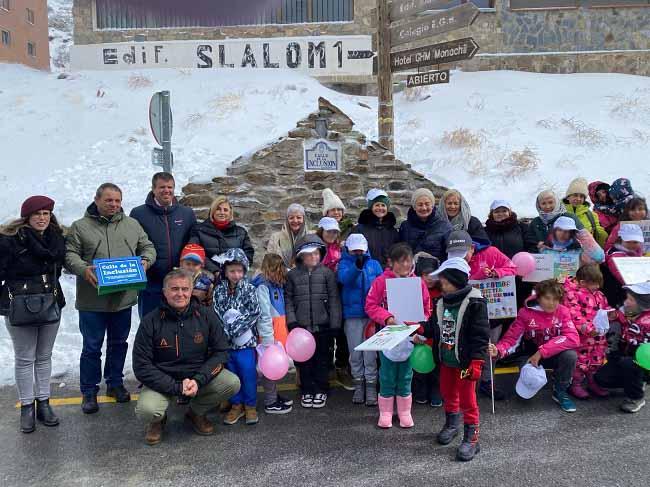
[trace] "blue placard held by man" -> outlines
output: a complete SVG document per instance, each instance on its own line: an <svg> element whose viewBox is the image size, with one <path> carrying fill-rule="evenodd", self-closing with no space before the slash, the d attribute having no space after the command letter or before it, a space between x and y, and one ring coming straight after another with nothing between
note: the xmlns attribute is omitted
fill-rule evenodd
<svg viewBox="0 0 650 487"><path fill-rule="evenodd" d="M99 295L109 294L126 290L140 290L146 287L147 278L140 257L121 257L117 258L96 259L92 262L96 269L98 283L97 287Z"/></svg>

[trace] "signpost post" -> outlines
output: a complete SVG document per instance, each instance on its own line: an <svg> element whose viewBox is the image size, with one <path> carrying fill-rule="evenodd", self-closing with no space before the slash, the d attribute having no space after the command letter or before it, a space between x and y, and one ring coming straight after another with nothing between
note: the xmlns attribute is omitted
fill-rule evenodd
<svg viewBox="0 0 650 487"><path fill-rule="evenodd" d="M379 143L394 153L394 119L392 73L424 67L455 62L473 58L480 48L472 38L465 38L403 51L391 53L391 48L470 26L479 14L478 8L472 3L457 4L457 0L394 0L390 3L386 0L377 0L377 34L376 39L377 59L378 107L378 125ZM440 70L408 75L407 80L407 88L438 84L449 83L449 70ZM348 58L357 58L372 57L370 53L349 51ZM394 24L390 23L410 18L413 20ZM438 10L441 12L425 13L432 10Z"/></svg>
<svg viewBox="0 0 650 487"><path fill-rule="evenodd" d="M171 173L173 168L173 155L171 151L171 140L173 128L173 124L169 91L162 91L154 94L151 99L149 109L149 116L152 133L157 143L162 146L162 151L158 148L154 148L152 155L153 162L162 166L164 172Z"/></svg>

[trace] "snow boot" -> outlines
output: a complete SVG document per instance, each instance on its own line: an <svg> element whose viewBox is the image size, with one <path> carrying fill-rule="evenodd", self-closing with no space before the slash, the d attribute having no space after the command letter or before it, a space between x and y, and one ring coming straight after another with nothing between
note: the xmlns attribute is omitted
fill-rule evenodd
<svg viewBox="0 0 650 487"><path fill-rule="evenodd" d="M35 421L35 408L34 403L25 405L21 405L21 411L20 426L21 432L26 433L32 433L35 429L36 426Z"/></svg>
<svg viewBox="0 0 650 487"><path fill-rule="evenodd" d="M459 432L460 417L461 415L459 411L455 413L446 413L446 420L445 424L440 432L438 433L437 438L438 443L442 445L447 445L457 436Z"/></svg>
<svg viewBox="0 0 650 487"><path fill-rule="evenodd" d="M479 424L474 425L464 425L464 432L463 439L457 451L457 460L462 461L471 461L476 454L480 452L479 435Z"/></svg>
<svg viewBox="0 0 650 487"><path fill-rule="evenodd" d="M352 399L352 404L364 404L365 399L364 390L364 380L355 378L353 381L354 387L354 391Z"/></svg>
<svg viewBox="0 0 650 487"><path fill-rule="evenodd" d="M384 397L380 395L378 398L378 404L380 413L378 423L378 427L383 428L392 428L392 420L394 404L394 397Z"/></svg>
<svg viewBox="0 0 650 487"><path fill-rule="evenodd" d="M396 398L398 415L401 428L411 428L415 425L411 415L412 399L412 395L410 394L407 396L397 396Z"/></svg>
<svg viewBox="0 0 650 487"><path fill-rule="evenodd" d="M42 422L45 426L52 427L59 425L59 419L54 413L49 403L49 398L44 400L36 400L36 416L38 421Z"/></svg>
<svg viewBox="0 0 650 487"><path fill-rule="evenodd" d="M596 382L594 378L594 374L587 374L587 387L590 392L595 396L599 398L607 398L610 394L608 390L602 387Z"/></svg>
<svg viewBox="0 0 650 487"><path fill-rule="evenodd" d="M590 395L589 393L582 383L578 382L573 382L569 389L569 393L578 399L584 400L589 399Z"/></svg>
<svg viewBox="0 0 650 487"><path fill-rule="evenodd" d="M373 407L377 406L377 383L373 381L367 381L365 387L365 405L369 407Z"/></svg>

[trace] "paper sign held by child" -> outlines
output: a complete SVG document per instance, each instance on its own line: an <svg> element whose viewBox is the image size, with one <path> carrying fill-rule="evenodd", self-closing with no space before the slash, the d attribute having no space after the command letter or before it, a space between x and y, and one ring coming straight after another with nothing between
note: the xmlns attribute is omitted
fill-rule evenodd
<svg viewBox="0 0 650 487"><path fill-rule="evenodd" d="M379 351L390 350L405 340L419 328L419 325L396 325L392 326L386 326L370 338L356 347L354 351Z"/></svg>
<svg viewBox="0 0 650 487"><path fill-rule="evenodd" d="M489 319L494 319L515 318L517 314L516 282L514 276L508 276L501 278L478 280L472 280L468 283L475 288L480 290L483 296L487 301Z"/></svg>
<svg viewBox="0 0 650 487"><path fill-rule="evenodd" d="M418 277L408 277L406 278L395 278L386 280L386 284L388 311L393 315L398 322L405 323L418 323L426 320L422 298L422 280Z"/></svg>
<svg viewBox="0 0 650 487"><path fill-rule="evenodd" d="M555 278L560 282L564 282L567 277L574 277L580 265L580 252L549 252L540 254L533 254L536 263L536 267L534 272L523 278L524 282L538 282L549 279Z"/></svg>
<svg viewBox="0 0 650 487"><path fill-rule="evenodd" d="M626 285L642 283L650 280L650 257L614 257L614 262Z"/></svg>

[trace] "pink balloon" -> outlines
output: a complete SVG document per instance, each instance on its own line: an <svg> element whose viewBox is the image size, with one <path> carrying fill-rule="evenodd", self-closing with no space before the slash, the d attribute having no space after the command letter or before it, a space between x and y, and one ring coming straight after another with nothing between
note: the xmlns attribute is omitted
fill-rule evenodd
<svg viewBox="0 0 650 487"><path fill-rule="evenodd" d="M535 271L536 266L536 262L534 256L527 252L520 252L513 256L512 261L516 265L517 269L517 275L524 277L530 274Z"/></svg>
<svg viewBox="0 0 650 487"><path fill-rule="evenodd" d="M286 345L287 354L296 362L306 362L314 355L316 347L316 343L312 334L308 331L302 328L294 328L288 335Z"/></svg>
<svg viewBox="0 0 650 487"><path fill-rule="evenodd" d="M275 381L283 378L287 374L289 366L289 361L287 355L281 347L277 345L270 345L263 353L259 361L259 366L262 373L267 379Z"/></svg>

